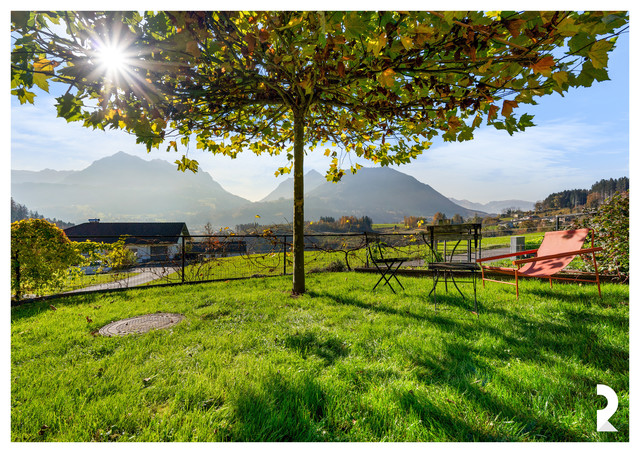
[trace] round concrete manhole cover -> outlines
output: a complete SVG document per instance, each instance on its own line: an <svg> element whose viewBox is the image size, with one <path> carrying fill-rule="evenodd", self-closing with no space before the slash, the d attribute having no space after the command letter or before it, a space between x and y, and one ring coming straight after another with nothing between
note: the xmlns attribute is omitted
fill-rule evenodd
<svg viewBox="0 0 640 453"><path fill-rule="evenodd" d="M184 319L184 315L169 313L156 313L154 314L148 314L121 320L113 322L103 327L99 330L99 334L105 336L120 336L137 333L145 333L151 330L167 328L175 325Z"/></svg>

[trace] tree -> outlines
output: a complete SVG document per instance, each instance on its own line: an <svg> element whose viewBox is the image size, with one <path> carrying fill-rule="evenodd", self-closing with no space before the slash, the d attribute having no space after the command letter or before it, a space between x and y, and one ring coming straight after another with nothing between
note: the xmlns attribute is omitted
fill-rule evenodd
<svg viewBox="0 0 640 453"><path fill-rule="evenodd" d="M435 225L442 224L446 223L447 218L445 214L441 212L436 212L433 217L432 220L432 224Z"/></svg>
<svg viewBox="0 0 640 453"><path fill-rule="evenodd" d="M60 284L70 266L79 264L82 260L81 256L64 232L53 224L43 219L27 219L12 223L11 228L11 288L16 300L20 300L27 291L37 293L48 287L53 287Z"/></svg>
<svg viewBox="0 0 640 453"><path fill-rule="evenodd" d="M473 131L485 123L512 134L533 125L531 114L515 115L518 106L535 103L538 97L607 79L608 53L613 49L617 34L627 30L628 13L530 11L520 12L320 12L160 12L66 12L56 13L12 12L12 92L23 103L34 101L33 85L46 90L50 80L66 83L71 89L57 100L58 115L96 129L119 128L134 134L150 150L165 143L170 150L195 142L196 148L233 157L243 151L275 155L285 153L290 164L277 170L275 174L294 173L293 228L293 293L304 293L304 192L303 169L305 153L322 146L330 161L327 180L338 181L346 170L341 166L351 154L383 166L408 163L431 145L429 141L440 134L445 141L472 140ZM196 170L199 164L185 155L177 162L180 169ZM67 34L53 32L50 23L61 23ZM357 172L359 163L349 169Z"/></svg>
<svg viewBox="0 0 640 453"><path fill-rule="evenodd" d="M629 255L629 219L630 215L629 192L615 193L601 204L593 215L583 217L576 221L576 227L581 228L585 227L594 229L595 235L594 246L601 246L603 250L598 258L598 264L608 272L616 273L619 279L626 281L629 277L630 266ZM586 265L590 266L589 262L585 260Z"/></svg>

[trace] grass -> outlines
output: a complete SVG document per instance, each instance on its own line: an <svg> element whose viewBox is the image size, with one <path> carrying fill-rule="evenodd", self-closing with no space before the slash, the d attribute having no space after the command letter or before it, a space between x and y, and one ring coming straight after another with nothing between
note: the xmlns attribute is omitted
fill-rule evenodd
<svg viewBox="0 0 640 453"><path fill-rule="evenodd" d="M482 237L482 247L485 248L510 247L510 241L512 236L496 236L494 237ZM532 233L527 233L520 235L512 235L515 236L525 236L525 249L534 249L538 248L544 236L545 232L536 232Z"/></svg>
<svg viewBox="0 0 640 453"><path fill-rule="evenodd" d="M432 280L400 277L406 289L395 295L387 288L370 292L376 278L373 274L325 273L308 275L306 295L291 298L289 276L69 297L15 307L11 309L11 441L523 441L629 441L629 287L605 283L601 300L594 285L555 284L552 291L544 281L522 281L519 302L510 286L493 284L478 288L480 317L469 312L472 302L440 290L437 311L427 295ZM175 327L140 335L108 338L94 335L99 328L115 320L158 311L183 313L187 318ZM599 382L617 391L620 405L611 421L618 433L595 432L596 411L606 404L595 392Z"/></svg>

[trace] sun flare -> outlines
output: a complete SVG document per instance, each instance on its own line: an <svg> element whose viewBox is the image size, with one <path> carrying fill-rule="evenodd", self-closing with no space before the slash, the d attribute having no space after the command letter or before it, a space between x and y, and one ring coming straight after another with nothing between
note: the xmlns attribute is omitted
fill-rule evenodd
<svg viewBox="0 0 640 453"><path fill-rule="evenodd" d="M117 46L110 45L106 45L99 50L98 55L98 59L101 67L109 73L116 74L121 73L125 68L127 59L123 49Z"/></svg>

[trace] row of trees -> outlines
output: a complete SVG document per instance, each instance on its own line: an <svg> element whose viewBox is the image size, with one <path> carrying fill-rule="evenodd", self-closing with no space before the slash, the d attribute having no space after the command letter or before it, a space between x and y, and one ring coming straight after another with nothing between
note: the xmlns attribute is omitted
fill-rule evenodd
<svg viewBox="0 0 640 453"><path fill-rule="evenodd" d="M543 200L536 203L535 208L536 212L567 208L577 208L583 206L593 209L598 207L603 201L612 196L617 192L622 193L629 190L629 177L622 177L615 179L604 179L592 185L591 189L576 189L553 193L548 196Z"/></svg>
<svg viewBox="0 0 640 453"><path fill-rule="evenodd" d="M72 226L74 224L55 219L49 219L40 214L36 211L31 211L24 205L15 202L13 198L11 198L11 222L14 222L27 219L43 219L48 221L63 229Z"/></svg>
<svg viewBox="0 0 640 453"><path fill-rule="evenodd" d="M332 217L320 217L319 222L307 222L306 229L311 232L358 232L373 231L373 222L371 218L367 216L358 217L354 216L341 216L337 221Z"/></svg>

